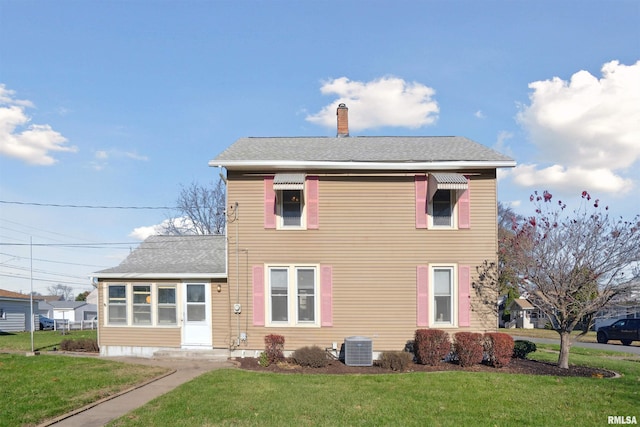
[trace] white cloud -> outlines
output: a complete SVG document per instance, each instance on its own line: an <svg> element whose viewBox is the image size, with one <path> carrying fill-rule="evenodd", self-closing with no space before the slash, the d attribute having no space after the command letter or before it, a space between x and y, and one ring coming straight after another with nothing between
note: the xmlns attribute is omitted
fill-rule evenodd
<svg viewBox="0 0 640 427"><path fill-rule="evenodd" d="M524 186L550 185L563 190L595 190L615 194L621 194L630 190L633 184L632 180L623 176L640 158L640 61L628 66L613 60L603 65L601 79L597 78L586 71L580 71L574 74L568 82L556 77L549 80L533 82L528 87L534 91L530 94L530 104L522 109L517 118L520 124L528 131L531 141L539 150L536 161L541 164L521 164L510 173L515 183Z"/></svg>
<svg viewBox="0 0 640 427"><path fill-rule="evenodd" d="M90 162L91 168L97 171L101 171L107 167L109 163L109 159L116 159L125 158L138 161L147 161L150 159L146 156L137 154L136 152L128 152L115 149L111 150L99 150L94 153L94 160Z"/></svg>
<svg viewBox="0 0 640 427"><path fill-rule="evenodd" d="M479 110L474 113L474 116L479 119L485 119L486 117L486 115L481 111L483 110Z"/></svg>
<svg viewBox="0 0 640 427"><path fill-rule="evenodd" d="M6 89L5 84L0 84L0 155L16 158L33 165L52 165L58 161L51 156L51 152L76 152L78 148L71 146L66 146L67 139L48 125L29 124L30 119L25 113L25 109L33 107L31 101L14 99L14 91Z"/></svg>
<svg viewBox="0 0 640 427"><path fill-rule="evenodd" d="M165 220L159 224L148 226L136 227L128 236L136 239L143 240L150 236L168 234L169 220ZM174 219L175 228L180 229L182 234L193 234L193 230L194 228L193 223L188 217L178 217Z"/></svg>
<svg viewBox="0 0 640 427"><path fill-rule="evenodd" d="M336 128L336 109L340 103L345 103L349 109L349 131L359 131L386 126L416 128L433 124L438 120L439 107L433 97L435 93L434 89L416 82L407 82L402 79L393 77L385 77L367 82L351 81L346 76L324 82L320 90L324 95L335 94L339 98L315 114L307 115L306 120L312 123L331 128Z"/></svg>

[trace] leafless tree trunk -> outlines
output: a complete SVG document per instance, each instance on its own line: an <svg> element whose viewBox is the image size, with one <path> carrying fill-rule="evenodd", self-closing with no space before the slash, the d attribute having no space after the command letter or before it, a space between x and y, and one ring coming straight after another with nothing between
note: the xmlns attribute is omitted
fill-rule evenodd
<svg viewBox="0 0 640 427"><path fill-rule="evenodd" d="M165 233L176 235L199 235L224 234L225 230L225 200L226 196L225 187L221 178L214 183L207 187L193 182L190 186L183 187L176 202L177 215L170 217L165 228Z"/></svg>

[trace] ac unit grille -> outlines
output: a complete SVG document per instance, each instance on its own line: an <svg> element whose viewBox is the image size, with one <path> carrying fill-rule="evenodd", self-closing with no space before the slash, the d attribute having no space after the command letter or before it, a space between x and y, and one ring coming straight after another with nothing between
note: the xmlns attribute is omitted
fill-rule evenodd
<svg viewBox="0 0 640 427"><path fill-rule="evenodd" d="M356 336L345 338L344 346L345 364L349 366L372 366L373 364L372 340L370 338Z"/></svg>

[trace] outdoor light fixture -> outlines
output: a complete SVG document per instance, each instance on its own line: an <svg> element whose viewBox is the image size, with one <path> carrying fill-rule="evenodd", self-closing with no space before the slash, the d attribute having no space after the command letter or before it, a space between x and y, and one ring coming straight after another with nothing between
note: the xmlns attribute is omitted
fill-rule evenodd
<svg viewBox="0 0 640 427"><path fill-rule="evenodd" d="M218 284L217 287L217 292L220 293L222 289L220 284Z"/></svg>

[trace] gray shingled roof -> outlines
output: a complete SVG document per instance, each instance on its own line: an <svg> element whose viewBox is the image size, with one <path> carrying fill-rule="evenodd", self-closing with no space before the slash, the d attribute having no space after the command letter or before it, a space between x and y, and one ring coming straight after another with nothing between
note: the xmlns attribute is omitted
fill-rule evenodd
<svg viewBox="0 0 640 427"><path fill-rule="evenodd" d="M240 161L251 162L266 161L333 162L385 162L389 163L470 161L481 162L514 162L512 159L476 142L463 137L452 136L448 137L258 137L240 138L213 160L209 164L226 166L228 162L232 164Z"/></svg>
<svg viewBox="0 0 640 427"><path fill-rule="evenodd" d="M118 266L96 272L94 276L100 278L112 278L120 276L124 278L143 277L172 277L177 278L186 277L221 277L226 276L226 258L225 254L226 240L225 235L190 235L188 236L152 236L148 238L136 249Z"/></svg>

